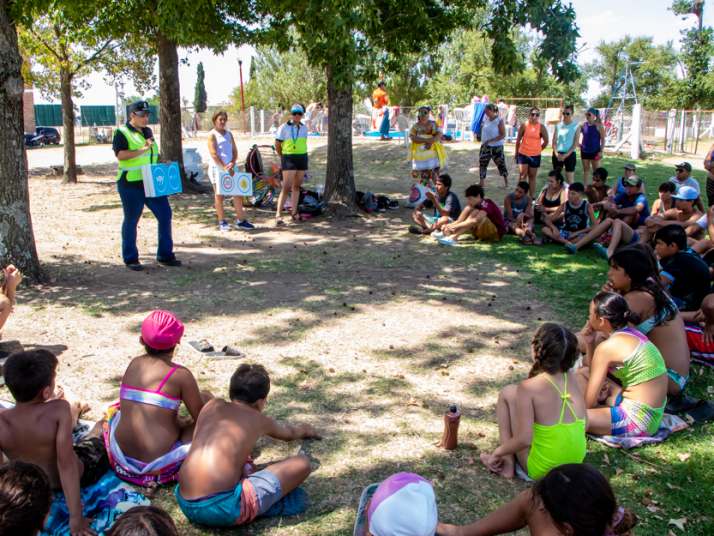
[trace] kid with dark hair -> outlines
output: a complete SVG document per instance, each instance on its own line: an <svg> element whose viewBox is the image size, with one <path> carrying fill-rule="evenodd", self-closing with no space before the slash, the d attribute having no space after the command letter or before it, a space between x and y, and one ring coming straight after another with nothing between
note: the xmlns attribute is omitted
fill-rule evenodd
<svg viewBox="0 0 714 536"><path fill-rule="evenodd" d="M251 453L258 439L265 435L285 441L320 437L312 426L282 424L263 413L270 387L270 379L265 369L260 365L243 364L235 372L230 381L230 403L220 399L213 399L205 405L197 421L193 443L179 474L179 484L174 491L180 508L191 522L214 527L225 527L247 524L260 515L298 513L304 510L304 499L298 494L291 494L292 500L280 501L298 487L311 472L310 461L305 455L294 456L270 465L258 472L252 472Z"/></svg>
<svg viewBox="0 0 714 536"><path fill-rule="evenodd" d="M65 399L55 398L55 385L57 358L47 350L35 350L16 353L10 356L4 367L4 373L6 384L16 401L16 407L0 412L0 450L11 460L19 460L36 464L45 472L53 489L63 491L70 515L69 525L72 534L82 536L90 534L89 521L83 517L80 493L80 488L94 484L110 469L102 440L94 436L73 446L72 433L78 414Z"/></svg>
<svg viewBox="0 0 714 536"><path fill-rule="evenodd" d="M637 518L626 510L618 509L613 491L607 479L593 466L586 464L564 464L551 470L531 488L521 492L512 500L484 518L465 526L438 524L437 531L438 536L472 536L506 534L528 527L530 534L568 534L574 536L604 536L610 534L623 534L637 524Z"/></svg>
<svg viewBox="0 0 714 536"><path fill-rule="evenodd" d="M655 200L652 206L651 215L654 216L664 217L666 212L674 208L674 201L673 196L676 191L676 187L671 181L667 181L660 184L658 188L658 199Z"/></svg>
<svg viewBox="0 0 714 536"><path fill-rule="evenodd" d="M525 470L530 478L537 479L542 477L552 468L565 463L581 463L586 454L585 418L586 413L584 398L571 369L577 359L578 343L574 334L559 324L545 323L537 330L531 345L534 363L528 379L517 385L513 384L506 387L500 393L496 409L499 427L500 444L491 454L481 453L481 461L491 471L507 478L514 477L517 463Z"/></svg>
<svg viewBox="0 0 714 536"><path fill-rule="evenodd" d="M681 311L694 311L700 308L703 298L711 292L711 281L709 268L702 258L687 247L687 236L685 230L679 225L669 225L659 229L655 235L655 250L661 262L660 280L662 284L668 291L675 303Z"/></svg>
<svg viewBox="0 0 714 536"><path fill-rule="evenodd" d="M119 517L109 531L106 532L106 536L178 536L178 532L172 519L166 511L154 506L139 506L130 509Z"/></svg>
<svg viewBox="0 0 714 536"><path fill-rule="evenodd" d="M535 243L535 235L533 231L533 204L531 196L529 194L529 185L527 181L522 181L517 184L515 189L504 198L504 215L509 233L514 234L522 239L523 243L531 244Z"/></svg>
<svg viewBox="0 0 714 536"><path fill-rule="evenodd" d="M134 358L124 373L121 384L118 405L110 409L108 419L104 426L104 438L112 467L120 478L137 485L148 486L175 481L182 461L186 455L193 436L194 423L205 402L211 397L210 393L200 391L195 378L189 370L173 362L174 351L183 336L184 327L180 320L168 311L155 310L142 321L140 342L145 348L145 355ZM193 421L187 423L178 421L178 411L183 401Z"/></svg>
<svg viewBox="0 0 714 536"><path fill-rule="evenodd" d="M618 293L624 297L633 313L640 319L637 330L646 335L659 350L664 358L667 368L667 373L670 379L668 391L670 395L678 395L685 387L689 378L690 357L683 320L676 306L660 283L656 260L650 246L638 244L619 249L609 260L608 282L605 288Z"/></svg>
<svg viewBox="0 0 714 536"><path fill-rule="evenodd" d="M476 239L488 242L499 241L506 232L506 225L501 210L491 199L485 198L484 189L479 185L470 185L465 192L467 204L456 221L443 227L443 235L436 235L440 244L452 246L456 244L458 236L470 231Z"/></svg>
<svg viewBox="0 0 714 536"><path fill-rule="evenodd" d="M608 170L602 167L598 167L593 172L592 183L585 188L585 192L589 202L593 205L595 211L600 209L603 202L607 201L609 188L607 186Z"/></svg>
<svg viewBox="0 0 714 536"><path fill-rule="evenodd" d="M52 492L46 474L36 465L19 461L16 461L0 466L0 534L16 536L36 536L42 529L49 513L52 500Z"/></svg>
<svg viewBox="0 0 714 536"><path fill-rule="evenodd" d="M655 345L642 333L631 326L638 321L637 315L632 313L626 300L618 294L611 292L599 292L592 301L590 307L589 325L593 331L600 333L607 338L596 347L590 367L584 367L579 370L580 382L586 383L587 429L589 433L630 437L652 436L657 432L662 419L667 398L667 371L663 357ZM604 405L603 392L610 373L621 385L621 389L613 384L608 395L615 398Z"/></svg>
<svg viewBox="0 0 714 536"><path fill-rule="evenodd" d="M428 189L426 194L427 198L424 203L415 208L412 217L416 225L410 226L409 231L414 234L429 234L434 231L439 229L458 218L461 212L461 206L458 197L454 193L450 191L452 184L452 179L449 174L443 173L437 179L435 184L436 194ZM426 210L432 210L432 216L425 214Z"/></svg>
<svg viewBox="0 0 714 536"><path fill-rule="evenodd" d="M583 199L584 187L582 183L576 182L570 185L568 193L568 200L564 203L552 214L546 217L542 231L544 236L551 240L563 244L570 252L575 247L572 241L588 232L590 224L594 222L595 218L592 207L588 201Z"/></svg>

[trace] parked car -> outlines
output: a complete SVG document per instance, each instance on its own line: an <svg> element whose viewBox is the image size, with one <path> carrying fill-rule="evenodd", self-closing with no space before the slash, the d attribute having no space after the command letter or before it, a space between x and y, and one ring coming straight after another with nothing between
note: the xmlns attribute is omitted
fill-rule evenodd
<svg viewBox="0 0 714 536"><path fill-rule="evenodd" d="M58 129L53 127L49 127L37 126L34 133L25 134L25 146L29 147L40 146L51 144L58 145L61 141L61 137Z"/></svg>

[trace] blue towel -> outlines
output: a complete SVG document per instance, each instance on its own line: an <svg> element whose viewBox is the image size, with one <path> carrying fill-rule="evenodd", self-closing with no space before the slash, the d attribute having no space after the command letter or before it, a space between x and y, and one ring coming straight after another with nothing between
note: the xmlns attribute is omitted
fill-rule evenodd
<svg viewBox="0 0 714 536"><path fill-rule="evenodd" d="M473 115L471 126L471 131L476 135L480 136L482 125L482 121L484 113L485 113L486 103L479 102L479 103L474 104Z"/></svg>
<svg viewBox="0 0 714 536"><path fill-rule="evenodd" d="M118 478L113 472L109 471L95 484L81 490L81 496L84 517L91 519L91 528L100 536L111 527L118 517L133 507L150 505L150 501L132 487ZM69 524L69 514L63 492L57 492L54 497L47 522L41 536L66 536L70 535Z"/></svg>

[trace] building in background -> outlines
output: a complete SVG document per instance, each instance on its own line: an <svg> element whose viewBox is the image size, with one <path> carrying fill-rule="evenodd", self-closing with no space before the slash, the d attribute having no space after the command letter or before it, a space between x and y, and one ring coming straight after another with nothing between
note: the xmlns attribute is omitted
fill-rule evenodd
<svg viewBox="0 0 714 536"><path fill-rule="evenodd" d="M23 94L23 108L24 130L25 133L34 133L36 125L34 107L34 97L33 88L30 86L25 86Z"/></svg>

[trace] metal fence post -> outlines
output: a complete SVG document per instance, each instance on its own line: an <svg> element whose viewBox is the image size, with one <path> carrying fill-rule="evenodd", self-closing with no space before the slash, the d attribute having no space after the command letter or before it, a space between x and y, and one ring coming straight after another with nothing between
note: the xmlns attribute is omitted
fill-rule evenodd
<svg viewBox="0 0 714 536"><path fill-rule="evenodd" d="M251 137L255 136L255 110L254 106L251 106L249 110L249 114L250 130Z"/></svg>
<svg viewBox="0 0 714 536"><path fill-rule="evenodd" d="M684 152L684 146L686 134L686 114L685 110L681 110L680 115L680 121L678 146L678 150L680 153Z"/></svg>
<svg viewBox="0 0 714 536"><path fill-rule="evenodd" d="M262 135L266 132L265 127L265 110L260 110L260 131Z"/></svg>
<svg viewBox="0 0 714 536"><path fill-rule="evenodd" d="M640 159L641 137L641 104L638 103L633 105L630 132L631 157L634 161Z"/></svg>

